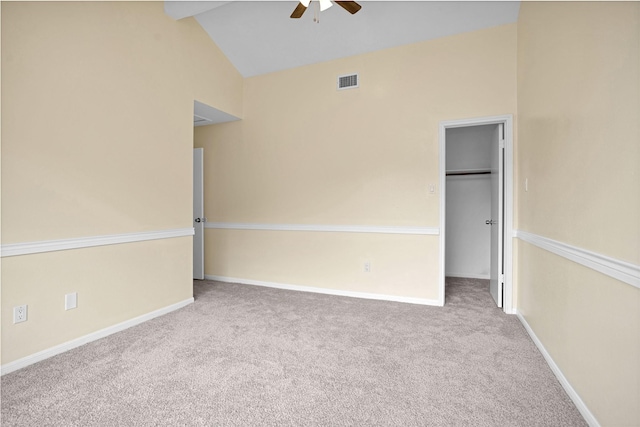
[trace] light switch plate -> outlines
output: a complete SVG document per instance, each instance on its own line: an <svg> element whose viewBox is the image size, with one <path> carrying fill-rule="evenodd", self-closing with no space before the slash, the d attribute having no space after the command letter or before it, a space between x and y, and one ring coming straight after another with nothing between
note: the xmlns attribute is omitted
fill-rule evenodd
<svg viewBox="0 0 640 427"><path fill-rule="evenodd" d="M65 295L65 310L68 310L73 309L77 307L77 293L73 292L75 293L70 293Z"/></svg>

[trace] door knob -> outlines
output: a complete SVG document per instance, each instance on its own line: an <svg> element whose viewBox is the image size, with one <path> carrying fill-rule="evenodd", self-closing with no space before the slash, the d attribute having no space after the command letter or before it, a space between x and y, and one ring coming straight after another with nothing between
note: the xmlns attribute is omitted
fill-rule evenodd
<svg viewBox="0 0 640 427"><path fill-rule="evenodd" d="M201 221L201 219L200 218L196 218L195 221L196 223L200 223Z"/></svg>
<svg viewBox="0 0 640 427"><path fill-rule="evenodd" d="M497 223L497 221L493 220L486 220L485 223L487 225L492 225Z"/></svg>

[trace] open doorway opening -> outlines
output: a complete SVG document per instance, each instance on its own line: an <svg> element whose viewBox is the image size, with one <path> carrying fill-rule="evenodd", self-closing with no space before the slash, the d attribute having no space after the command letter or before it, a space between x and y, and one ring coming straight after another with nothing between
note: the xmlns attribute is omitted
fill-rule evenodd
<svg viewBox="0 0 640 427"><path fill-rule="evenodd" d="M445 301L446 277L471 279L484 281L497 306L509 313L513 313L512 288L512 244L512 181L513 171L512 128L511 115L487 118L442 122L440 126L440 293L442 305Z"/></svg>
<svg viewBox="0 0 640 427"><path fill-rule="evenodd" d="M485 222L491 219L492 190L491 183L491 144L497 125L483 125L446 129L446 211L445 277L469 278L489 280L491 264L491 226Z"/></svg>
<svg viewBox="0 0 640 427"><path fill-rule="evenodd" d="M204 148L196 146L195 139L195 127L214 125L239 120L240 118L198 101L194 100L193 122L194 132L193 173L193 226L194 230L193 247L193 278L200 280L205 279L205 224L207 220L205 216L205 205L204 201L205 193L205 183L204 179L206 166Z"/></svg>

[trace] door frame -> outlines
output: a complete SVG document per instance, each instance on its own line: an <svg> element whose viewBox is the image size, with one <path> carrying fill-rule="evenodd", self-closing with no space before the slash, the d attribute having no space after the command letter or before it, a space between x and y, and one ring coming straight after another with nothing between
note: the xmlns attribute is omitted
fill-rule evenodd
<svg viewBox="0 0 640 427"><path fill-rule="evenodd" d="M513 300L513 181L514 174L513 162L513 115L494 116L444 121L439 122L439 253L439 268L438 279L439 295L438 299L440 306L445 304L445 246L446 238L445 234L446 206L446 129L496 124L503 124L505 133L504 170L504 243L503 247L504 257L503 311L510 314L515 314L515 304Z"/></svg>

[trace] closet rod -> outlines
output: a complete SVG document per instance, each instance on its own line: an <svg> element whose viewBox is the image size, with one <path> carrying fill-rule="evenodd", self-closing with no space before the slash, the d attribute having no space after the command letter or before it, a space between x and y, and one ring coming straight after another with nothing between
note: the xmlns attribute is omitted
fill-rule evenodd
<svg viewBox="0 0 640 427"><path fill-rule="evenodd" d="M452 176L471 175L478 175L491 174L491 171L451 171L453 172L448 172L447 171L446 176Z"/></svg>

